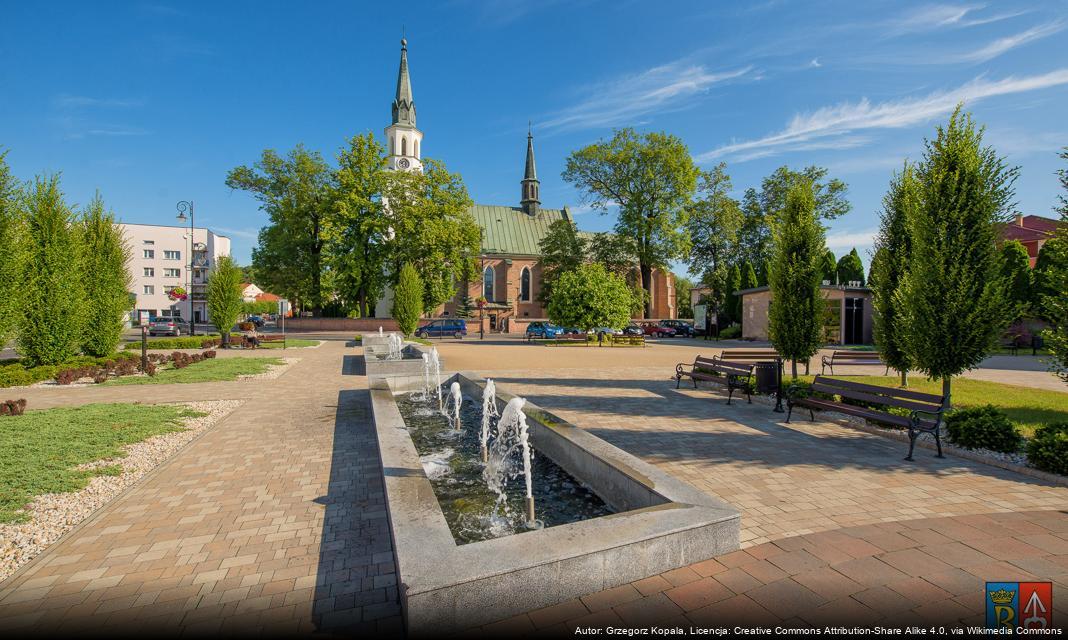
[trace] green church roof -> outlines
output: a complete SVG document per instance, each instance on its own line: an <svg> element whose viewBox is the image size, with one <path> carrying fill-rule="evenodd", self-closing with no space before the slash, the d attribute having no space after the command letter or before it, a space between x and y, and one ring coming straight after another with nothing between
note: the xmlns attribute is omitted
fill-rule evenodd
<svg viewBox="0 0 1068 640"><path fill-rule="evenodd" d="M548 209L540 208L535 216L529 215L518 207L483 205L476 205L471 208L471 212L477 223L483 229L482 240L482 253L487 254L499 254L529 256L540 256L539 244L548 232L550 224L561 219L572 219L567 209Z"/></svg>

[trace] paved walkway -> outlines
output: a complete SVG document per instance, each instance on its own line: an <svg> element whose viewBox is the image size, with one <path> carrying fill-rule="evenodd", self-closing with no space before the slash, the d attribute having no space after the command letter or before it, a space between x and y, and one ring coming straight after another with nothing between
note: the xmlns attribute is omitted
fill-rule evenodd
<svg viewBox="0 0 1068 640"><path fill-rule="evenodd" d="M985 624L984 581L1054 581L1053 625L1064 628L1068 612L1068 511L1043 511L914 520L855 527L782 539L502 621L482 629L488 635L572 635L576 627L635 626L688 627L777 626L800 628L833 625L940 626Z"/></svg>
<svg viewBox="0 0 1068 640"><path fill-rule="evenodd" d="M114 502L0 587L0 628L55 635L87 630L217 634L230 632L284 634L324 630L381 633L400 629L395 572L384 504L377 447L370 423L365 377L354 375L353 350L333 341L319 348L286 351L302 360L279 379L225 383L27 391L32 407L115 401L163 402L194 399L247 398L244 404L137 487Z"/></svg>
<svg viewBox="0 0 1068 640"><path fill-rule="evenodd" d="M874 611L890 622L903 610L925 616L936 602L960 620L972 615L981 580L1036 577L1064 582L1068 489L953 458L938 460L922 449L913 464L902 462L902 445L829 422L782 424L765 404L726 406L719 392L675 390L660 360L676 360L693 346L638 350L465 344L448 344L441 349L450 370L483 363L497 382L741 509L744 551L507 621L508 628L543 628L580 619L587 623L668 621L742 621L775 611L776 617L809 623L834 611ZM248 398L245 404L148 478L0 587L0 629L53 633L83 630L206 633L307 633L321 631L384 633L400 630L397 586L366 389L353 349L339 341L285 354L302 360L283 376L269 381L27 391L33 408L89 402ZM561 354L554 370L546 355Z"/></svg>

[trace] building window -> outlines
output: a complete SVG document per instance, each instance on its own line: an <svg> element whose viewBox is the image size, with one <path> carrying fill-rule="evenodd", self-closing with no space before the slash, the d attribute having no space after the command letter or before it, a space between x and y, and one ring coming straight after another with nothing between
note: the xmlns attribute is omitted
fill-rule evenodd
<svg viewBox="0 0 1068 640"><path fill-rule="evenodd" d="M407 156L407 138L402 136L401 155L403 156Z"/></svg>
<svg viewBox="0 0 1068 640"><path fill-rule="evenodd" d="M144 240L143 243L145 245L154 245L154 241L152 240Z"/></svg>
<svg viewBox="0 0 1068 640"><path fill-rule="evenodd" d="M165 268L164 271L164 277L171 278L177 278L181 277L181 270L177 268Z"/></svg>
<svg viewBox="0 0 1068 640"><path fill-rule="evenodd" d="M394 136L390 136L390 155L396 155L396 151L395 138Z"/></svg>
<svg viewBox="0 0 1068 640"><path fill-rule="evenodd" d="M413 143L414 150L413 151L413 155L418 158L419 156L419 142L420 141L416 140Z"/></svg>
<svg viewBox="0 0 1068 640"><path fill-rule="evenodd" d="M146 277L154 277L154 268L150 267L146 267L144 268L143 269L143 276Z"/></svg>
<svg viewBox="0 0 1068 640"><path fill-rule="evenodd" d="M181 251L176 251L164 250L164 259L169 260L181 260Z"/></svg>
<svg viewBox="0 0 1068 640"><path fill-rule="evenodd" d="M154 295L154 286L152 285L144 285L143 288L143 294L146 295Z"/></svg>
<svg viewBox="0 0 1068 640"><path fill-rule="evenodd" d="M164 294L170 294L173 290L177 288L175 285L171 285L163 287Z"/></svg>
<svg viewBox="0 0 1068 640"><path fill-rule="evenodd" d="M483 297L488 301L494 301L494 274L492 266L486 266L483 277Z"/></svg>
<svg viewBox="0 0 1068 640"><path fill-rule="evenodd" d="M521 273L520 280L520 300L524 302L530 302L531 286L531 273L529 267L524 267Z"/></svg>
<svg viewBox="0 0 1068 640"><path fill-rule="evenodd" d="M150 249L144 249L143 252L143 258L148 259L153 259L154 257L154 250Z"/></svg>

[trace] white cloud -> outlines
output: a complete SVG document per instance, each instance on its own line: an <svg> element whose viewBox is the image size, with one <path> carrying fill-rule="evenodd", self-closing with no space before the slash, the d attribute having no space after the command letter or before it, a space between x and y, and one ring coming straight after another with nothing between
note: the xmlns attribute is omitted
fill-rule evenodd
<svg viewBox="0 0 1068 640"><path fill-rule="evenodd" d="M962 62L986 62L1022 45L1047 37L1063 30L1065 25L1062 21L1055 21L1046 24L1037 26L1020 33L1000 38L985 46L971 52L956 56L950 59ZM945 60L934 60L939 63Z"/></svg>
<svg viewBox="0 0 1068 640"><path fill-rule="evenodd" d="M857 232L837 232L826 235L826 247L837 253L841 250L845 252L857 247L859 253L863 254L862 249L869 248L873 245L879 229L869 229Z"/></svg>
<svg viewBox="0 0 1068 640"><path fill-rule="evenodd" d="M857 102L846 102L821 108L810 113L795 115L785 129L758 139L727 144L697 156L697 162L706 162L725 157L746 157L759 152L764 156L787 152L808 144L825 143L858 131L902 128L925 123L950 113L959 102L973 103L989 97L1033 91L1068 83L1068 67L1044 74L1024 77L1008 77L994 82L981 76L957 88L932 93L921 97L874 103L865 98Z"/></svg>
<svg viewBox="0 0 1068 640"><path fill-rule="evenodd" d="M144 101L137 99L99 98L84 96L63 94L58 96L54 99L55 106L60 109L108 108L132 108L144 106Z"/></svg>
<svg viewBox="0 0 1068 640"><path fill-rule="evenodd" d="M237 237L252 240L258 240L258 231L255 229L237 229L213 226L212 229L225 235Z"/></svg>
<svg viewBox="0 0 1068 640"><path fill-rule="evenodd" d="M551 115L539 126L544 131L563 131L634 124L642 116L687 108L693 104L686 99L706 92L714 85L744 76L752 67L712 73L703 65L678 61L656 67L635 75L625 76L616 80L587 87L584 92L588 97L568 108Z"/></svg>
<svg viewBox="0 0 1068 640"><path fill-rule="evenodd" d="M1026 10L981 17L968 17L985 8L985 5L931 5L919 8L898 18L891 20L885 25L890 36L927 32L943 29L963 28L988 24L1004 20L1024 14Z"/></svg>
<svg viewBox="0 0 1068 640"><path fill-rule="evenodd" d="M822 66L822 64L820 63L818 58L814 58L809 62L808 66L812 68L818 68Z"/></svg>

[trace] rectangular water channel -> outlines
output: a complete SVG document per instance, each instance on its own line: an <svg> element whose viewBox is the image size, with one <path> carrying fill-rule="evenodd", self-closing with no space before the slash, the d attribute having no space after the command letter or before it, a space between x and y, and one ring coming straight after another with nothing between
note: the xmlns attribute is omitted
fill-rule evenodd
<svg viewBox="0 0 1068 640"><path fill-rule="evenodd" d="M481 513L479 504L496 496L477 485L481 480L476 435L440 436L440 427L428 424L433 415L415 415L437 411L437 403L413 403L408 395L423 388L422 375L370 378L373 415L382 459L387 505L406 623L410 634L435 636L485 624L708 559L738 549L739 517L737 510L528 402L524 408L534 451L536 509L545 527L533 530L525 528L519 501L525 491L523 477L509 481L508 502L512 517L503 530L470 525L464 514ZM460 384L468 423L481 414L482 379L469 373L443 377L445 391L454 380ZM462 454L453 484L442 481L457 470L446 461L449 471L438 472L426 462L447 448ZM499 411L514 396L498 387L497 399Z"/></svg>

